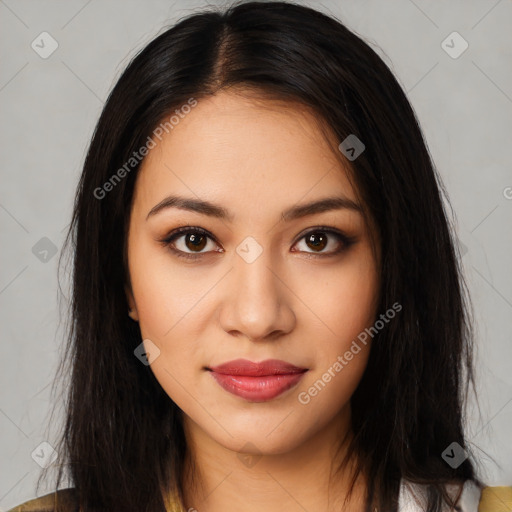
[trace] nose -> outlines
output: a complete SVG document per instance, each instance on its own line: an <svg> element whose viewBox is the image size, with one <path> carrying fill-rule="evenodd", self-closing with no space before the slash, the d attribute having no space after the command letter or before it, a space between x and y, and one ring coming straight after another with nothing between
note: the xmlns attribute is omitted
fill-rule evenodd
<svg viewBox="0 0 512 512"><path fill-rule="evenodd" d="M293 295L287 286L285 280L271 264L270 256L265 250L255 261L249 263L236 254L234 258L234 269L227 275L228 280L225 284L224 291L224 299L219 317L222 328L233 336L244 337L252 341L274 340L292 331L296 323L296 319L291 302Z"/></svg>

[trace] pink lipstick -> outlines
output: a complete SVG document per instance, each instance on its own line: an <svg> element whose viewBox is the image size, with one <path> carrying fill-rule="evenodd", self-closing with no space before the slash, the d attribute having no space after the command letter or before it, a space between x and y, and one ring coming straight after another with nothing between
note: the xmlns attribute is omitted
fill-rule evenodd
<svg viewBox="0 0 512 512"><path fill-rule="evenodd" d="M219 385L229 392L249 401L260 402L271 400L293 387L300 381L307 369L297 367L282 360L270 359L257 363L244 359L237 359L208 369Z"/></svg>

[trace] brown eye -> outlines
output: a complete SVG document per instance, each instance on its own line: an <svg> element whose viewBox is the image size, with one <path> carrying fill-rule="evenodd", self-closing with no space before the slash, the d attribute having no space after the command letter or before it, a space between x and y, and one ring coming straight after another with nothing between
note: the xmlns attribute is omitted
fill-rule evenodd
<svg viewBox="0 0 512 512"><path fill-rule="evenodd" d="M315 232L317 233L312 233L306 236L306 244L311 248L316 251L322 251L326 246L328 241L328 237L324 233L320 232Z"/></svg>
<svg viewBox="0 0 512 512"><path fill-rule="evenodd" d="M196 259L212 253L223 252L215 238L209 232L197 227L194 228L186 226L175 230L159 242L181 258ZM293 246L303 243L305 247L299 248L298 252L303 252L310 255L321 257L333 256L341 253L350 247L356 241L355 237L350 237L337 230L330 228L317 228L302 236Z"/></svg>
<svg viewBox="0 0 512 512"><path fill-rule="evenodd" d="M190 233L185 235L185 246L193 251L201 251L206 246L207 240L206 236L199 234L194 233Z"/></svg>
<svg viewBox="0 0 512 512"><path fill-rule="evenodd" d="M210 252L221 252L215 247L219 247L212 235L200 228L182 227L174 231L160 242L165 246L169 248L173 253L180 257L192 259L201 257ZM204 251L205 247L211 250ZM210 243L210 247L206 246Z"/></svg>
<svg viewBox="0 0 512 512"><path fill-rule="evenodd" d="M303 252L310 255L317 256L333 256L342 252L350 247L356 241L354 237L350 237L331 228L316 228L315 230L303 235L295 245L299 245L298 252ZM299 244L303 244L302 248Z"/></svg>

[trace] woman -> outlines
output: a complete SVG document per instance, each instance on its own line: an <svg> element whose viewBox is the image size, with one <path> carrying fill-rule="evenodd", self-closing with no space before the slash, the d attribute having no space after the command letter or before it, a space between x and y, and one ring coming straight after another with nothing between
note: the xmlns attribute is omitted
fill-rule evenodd
<svg viewBox="0 0 512 512"><path fill-rule="evenodd" d="M481 487L463 430L462 418L468 386L472 381L472 332L454 240L442 201L442 188L413 111L396 79L378 55L340 22L310 8L281 2L248 2L220 12L209 10L188 17L150 42L130 63L108 98L91 143L79 185L68 239L74 247L72 326L66 353L71 375L66 425L57 448L61 463L56 489L67 463L73 487L48 497L51 509L91 511L238 510L418 511L477 510Z"/></svg>

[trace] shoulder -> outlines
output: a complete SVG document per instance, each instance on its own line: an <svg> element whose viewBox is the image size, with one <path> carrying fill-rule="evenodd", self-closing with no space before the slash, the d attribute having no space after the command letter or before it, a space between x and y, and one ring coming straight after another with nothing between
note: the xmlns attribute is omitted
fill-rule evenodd
<svg viewBox="0 0 512 512"><path fill-rule="evenodd" d="M6 512L55 512L57 504L63 512L78 512L78 501L75 488L67 488L58 490L37 498L32 499L10 509Z"/></svg>
<svg viewBox="0 0 512 512"><path fill-rule="evenodd" d="M400 486L399 507L399 512L419 512L425 510L426 504L426 486L410 482L403 479ZM480 487L471 480L467 480L462 487L462 492L455 508L456 512L487 512L487 509L479 507L482 494ZM455 500L460 490L460 485L451 484L446 486L448 492Z"/></svg>
<svg viewBox="0 0 512 512"><path fill-rule="evenodd" d="M506 512L512 510L512 486L494 486L492 487L485 487L482 491L478 512Z"/></svg>

